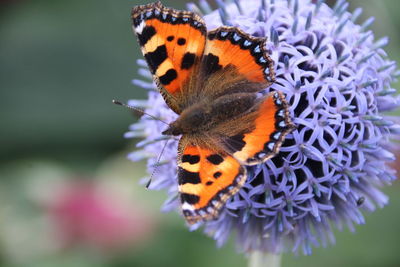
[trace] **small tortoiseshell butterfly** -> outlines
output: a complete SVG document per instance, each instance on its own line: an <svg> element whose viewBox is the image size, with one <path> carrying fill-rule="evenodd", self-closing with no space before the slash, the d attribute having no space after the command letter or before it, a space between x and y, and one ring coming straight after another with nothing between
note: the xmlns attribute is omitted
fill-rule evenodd
<svg viewBox="0 0 400 267"><path fill-rule="evenodd" d="M273 64L265 48L266 39L253 37L237 28L224 26L208 32L203 19L193 12L176 10L164 7L160 2L137 6L132 9L133 29L137 36L142 51L159 89L167 104L179 117L161 134L177 136L182 135L178 149L178 182L183 214L189 223L195 223L201 220L216 219L223 206L230 197L237 193L246 181L246 166L260 164L277 154L285 137L294 127L289 116L288 105L283 94L279 92L264 94L260 93L273 83L275 79Z"/></svg>

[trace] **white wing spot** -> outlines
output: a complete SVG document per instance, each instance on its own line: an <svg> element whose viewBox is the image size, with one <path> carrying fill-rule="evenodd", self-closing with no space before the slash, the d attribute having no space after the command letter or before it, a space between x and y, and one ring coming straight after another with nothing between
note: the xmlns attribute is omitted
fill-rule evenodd
<svg viewBox="0 0 400 267"><path fill-rule="evenodd" d="M135 29L136 33L141 34L145 26L146 26L145 21L142 21Z"/></svg>
<svg viewBox="0 0 400 267"><path fill-rule="evenodd" d="M185 210L193 211L195 210L194 206L189 204L190 203L184 202L182 205L182 209Z"/></svg>

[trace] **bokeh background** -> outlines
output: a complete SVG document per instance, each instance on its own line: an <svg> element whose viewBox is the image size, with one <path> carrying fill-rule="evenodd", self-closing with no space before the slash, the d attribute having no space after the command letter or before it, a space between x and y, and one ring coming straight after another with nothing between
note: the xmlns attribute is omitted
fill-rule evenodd
<svg viewBox="0 0 400 267"><path fill-rule="evenodd" d="M127 110L111 104L112 99L126 100L146 97L146 91L132 85L131 80L136 77L136 59L141 57L139 48L131 31L129 15L131 7L150 1L117 0L0 0L0 266L75 266L94 267L143 266L246 266L246 256L236 253L233 240L223 248L217 249L214 242L199 231L189 233L178 213L162 214L159 210L165 196L164 192L147 191L138 181L146 175L144 163L132 163L125 158L126 154L134 149L135 141L123 139L123 134L137 118ZM400 185L398 181L393 186L384 190L390 197L391 204L373 214L366 214L366 225L356 226L356 235L346 231L337 232L337 246L315 249L312 256L284 255L283 266L395 267L400 265ZM372 27L377 38L389 35L391 42L386 49L391 59L400 60L400 0L351 0L351 9L360 6L364 8L363 19L373 16L377 19ZM165 5L183 9L186 1L164 1Z"/></svg>

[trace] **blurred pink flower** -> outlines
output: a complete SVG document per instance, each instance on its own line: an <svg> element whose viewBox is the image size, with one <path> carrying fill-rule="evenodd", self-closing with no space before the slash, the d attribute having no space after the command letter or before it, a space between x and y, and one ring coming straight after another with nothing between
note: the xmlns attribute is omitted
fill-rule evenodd
<svg viewBox="0 0 400 267"><path fill-rule="evenodd" d="M100 190L95 184L88 182L73 182L64 186L55 193L53 198L49 204L50 217L56 232L56 237L60 239L62 247L69 247L84 244L102 250L119 249L133 245L148 238L155 226L151 216L131 203L127 203L114 194Z"/></svg>

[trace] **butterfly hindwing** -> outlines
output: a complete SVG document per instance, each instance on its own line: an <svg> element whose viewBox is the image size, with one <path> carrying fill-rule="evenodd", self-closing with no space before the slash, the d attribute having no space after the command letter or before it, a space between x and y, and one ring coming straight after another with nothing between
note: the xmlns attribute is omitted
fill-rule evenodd
<svg viewBox="0 0 400 267"><path fill-rule="evenodd" d="M216 135L221 136L219 141L224 147L227 152L244 165L252 165L261 163L276 155L286 135L293 130L294 126L289 115L288 105L282 92L272 92L262 98L254 105L254 109L247 114L233 120L224 123L220 125L215 129ZM228 133L231 135L226 136L230 129L234 129L235 124L246 125L242 130Z"/></svg>
<svg viewBox="0 0 400 267"><path fill-rule="evenodd" d="M136 34L144 56L163 96L167 103L175 112L180 113L181 109L182 93L183 88L190 78L203 53L206 39L206 28L202 18L192 12L186 11L180 11L164 7L160 2L133 7L132 13L133 27Z"/></svg>
<svg viewBox="0 0 400 267"><path fill-rule="evenodd" d="M240 92L257 92L262 90L269 86L275 79L275 75L273 67L273 62L269 56L265 47L266 39L254 37L249 35L237 28L224 26L208 32L206 44L201 64L201 74L206 81L204 85L205 95L219 95Z"/></svg>
<svg viewBox="0 0 400 267"><path fill-rule="evenodd" d="M179 145L178 174L179 191L181 198L183 215L189 223L194 223L200 220L208 220L216 218L225 202L241 188L246 179L246 169L233 157L210 149L191 144L183 137Z"/></svg>

